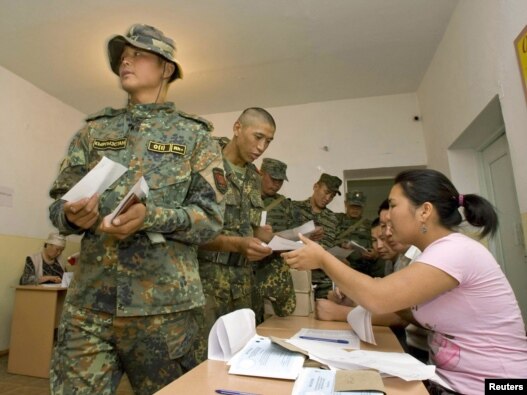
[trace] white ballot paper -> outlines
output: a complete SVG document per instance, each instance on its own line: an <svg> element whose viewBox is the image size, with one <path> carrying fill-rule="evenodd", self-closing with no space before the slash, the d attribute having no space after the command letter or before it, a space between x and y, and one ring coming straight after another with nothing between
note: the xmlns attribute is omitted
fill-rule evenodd
<svg viewBox="0 0 527 395"><path fill-rule="evenodd" d="M334 349L360 349L360 340L356 334L351 330L327 330L303 328L292 337L285 341L299 348L308 352L322 348L331 350Z"/></svg>
<svg viewBox="0 0 527 395"><path fill-rule="evenodd" d="M262 227L266 225L267 214L267 210L266 212L265 210L261 212L260 225Z"/></svg>
<svg viewBox="0 0 527 395"><path fill-rule="evenodd" d="M399 377L407 381L416 380L425 380L434 377L435 373L435 366L424 364L409 354L403 353L383 352L359 350L349 351L333 348L335 349L319 349L309 353L310 358L325 364L333 368L354 370L360 365L360 369L368 368L377 370L386 376L394 376Z"/></svg>
<svg viewBox="0 0 527 395"><path fill-rule="evenodd" d="M290 351L276 344L272 343L269 338L259 336L255 336L246 344L244 348L229 361L230 368L229 374L253 376L295 380L302 369L305 358L302 354Z"/></svg>
<svg viewBox="0 0 527 395"><path fill-rule="evenodd" d="M305 394L314 395L382 395L385 393L378 391L334 391L335 383L336 371L332 370L324 370L316 368L303 368L293 387L292 395L307 395Z"/></svg>
<svg viewBox="0 0 527 395"><path fill-rule="evenodd" d="M337 258L343 260L341 259L346 259L353 251L352 249L348 249L342 248L338 246L335 246L331 248L326 251L328 252Z"/></svg>
<svg viewBox="0 0 527 395"><path fill-rule="evenodd" d="M298 234L307 235L315 231L315 225L313 220L311 220L298 227L291 229L286 230L276 233L276 235L289 240L295 241L299 241Z"/></svg>
<svg viewBox="0 0 527 395"><path fill-rule="evenodd" d="M351 239L348 243L353 249L357 250L362 253L368 252L367 248L366 248L363 246L352 240Z"/></svg>
<svg viewBox="0 0 527 395"><path fill-rule="evenodd" d="M256 335L255 314L251 309L241 309L219 317L211 329L208 340L208 359L227 361L231 358L246 345L248 341Z"/></svg>
<svg viewBox="0 0 527 395"><path fill-rule="evenodd" d="M67 288L70 284L73 279L74 275L74 273L72 272L64 272L63 275L61 285L61 287Z"/></svg>
<svg viewBox="0 0 527 395"><path fill-rule="evenodd" d="M103 157L99 163L65 194L61 199L67 201L75 201L91 196L96 193L102 193L120 177L127 171L126 167L105 157Z"/></svg>
<svg viewBox="0 0 527 395"><path fill-rule="evenodd" d="M294 241L283 238L275 235L267 245L270 248L274 251L286 251L295 250L300 248L304 246L304 243L303 243L299 241Z"/></svg>
<svg viewBox="0 0 527 395"><path fill-rule="evenodd" d="M147 197L149 192L149 188L144 177L141 177L122 200L113 212L108 215L109 222L113 221L114 218L123 213L127 211L132 205L140 202L143 198Z"/></svg>
<svg viewBox="0 0 527 395"><path fill-rule="evenodd" d="M371 312L365 309L361 306L357 306L351 310L347 317L347 321L351 326L352 329L358 336L362 341L376 345L375 339L371 322Z"/></svg>

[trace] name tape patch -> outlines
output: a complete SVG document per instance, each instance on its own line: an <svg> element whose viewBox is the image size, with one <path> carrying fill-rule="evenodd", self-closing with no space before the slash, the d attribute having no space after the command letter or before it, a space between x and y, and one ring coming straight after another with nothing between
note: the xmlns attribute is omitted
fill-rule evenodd
<svg viewBox="0 0 527 395"><path fill-rule="evenodd" d="M97 150L120 150L126 148L127 143L127 139L125 138L121 138L123 139L115 139L103 140L95 139L93 142L93 148Z"/></svg>
<svg viewBox="0 0 527 395"><path fill-rule="evenodd" d="M169 143L162 143L153 141L149 141L147 150L160 153L174 153L180 155L184 155L186 152L186 146L184 145Z"/></svg>

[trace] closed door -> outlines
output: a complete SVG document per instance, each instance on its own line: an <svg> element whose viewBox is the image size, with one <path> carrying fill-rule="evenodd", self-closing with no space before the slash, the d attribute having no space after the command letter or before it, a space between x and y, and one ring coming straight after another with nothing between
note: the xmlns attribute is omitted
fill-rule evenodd
<svg viewBox="0 0 527 395"><path fill-rule="evenodd" d="M481 151L481 157L485 181L488 191L488 197L497 209L500 224L496 237L489 240L489 247L501 266L513 288L521 308L524 322L527 322L527 260L525 254L521 218L513 176L513 172L508 147L506 135L502 134L497 140Z"/></svg>

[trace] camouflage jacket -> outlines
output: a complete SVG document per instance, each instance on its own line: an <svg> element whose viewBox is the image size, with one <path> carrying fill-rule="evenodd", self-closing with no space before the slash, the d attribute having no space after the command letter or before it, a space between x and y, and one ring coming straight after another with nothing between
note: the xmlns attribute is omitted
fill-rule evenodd
<svg viewBox="0 0 527 395"><path fill-rule="evenodd" d="M222 228L224 211L223 186L219 184L214 174L220 173L223 178L223 165L219 147L209 134L213 126L205 120L178 111L172 103L135 105L119 110L109 108L87 118L87 124L74 136L49 195L56 201L50 206L50 219L60 232L66 234L83 234L78 274L68 292L68 301L78 306L124 316L151 315L181 311L203 305L204 299L198 269L196 244L205 242L216 236ZM100 196L99 205L100 219L112 211L142 175L151 189L145 201L146 216L141 230L121 241L97 230L98 223L85 232L68 222L64 213L62 196L97 164L105 156L129 169ZM160 232L166 241L160 243L152 243L146 232Z"/></svg>
<svg viewBox="0 0 527 395"><path fill-rule="evenodd" d="M272 226L273 232L278 232L296 227L302 225L302 219L299 210L295 209L291 200L280 194L276 194L275 196L262 198L264 206L263 209L267 211L267 218L266 223ZM269 210L268 207L278 199L282 199L281 201Z"/></svg>
<svg viewBox="0 0 527 395"><path fill-rule="evenodd" d="M323 209L320 213L313 213L309 198L303 201L294 201L293 203L295 208L299 210L302 220L302 224L312 219L316 226L322 226L324 230L324 235L322 239L317 242L327 250L336 245L336 238L338 222L335 213L328 208Z"/></svg>
<svg viewBox="0 0 527 395"><path fill-rule="evenodd" d="M221 234L231 236L252 237L254 234L253 228L258 227L260 222L261 213L263 209L263 203L261 197L261 181L260 176L254 164L247 162L246 167L245 176L243 180L235 172L228 161L224 159L225 174L228 186L228 190L225 194L225 211L224 224ZM226 264L229 256L229 252L217 254L213 251L200 250L199 253L200 260L216 261ZM229 140L225 138L220 138L219 143L223 148ZM237 261L237 264L243 264L243 261Z"/></svg>
<svg viewBox="0 0 527 395"><path fill-rule="evenodd" d="M338 225L337 242L338 245L351 239L369 250L372 247L371 238L371 222L368 218L357 219L353 219L344 213L337 213L336 216L339 221Z"/></svg>

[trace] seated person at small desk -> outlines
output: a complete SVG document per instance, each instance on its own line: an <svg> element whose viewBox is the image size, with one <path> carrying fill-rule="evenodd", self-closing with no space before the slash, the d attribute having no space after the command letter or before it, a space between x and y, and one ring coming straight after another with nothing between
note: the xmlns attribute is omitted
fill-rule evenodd
<svg viewBox="0 0 527 395"><path fill-rule="evenodd" d="M66 241L63 235L56 233L50 233L44 244L42 251L27 257L26 260L23 274L19 281L20 285L36 285L50 283L55 283L60 284L64 273L64 264L59 258L65 247Z"/></svg>

